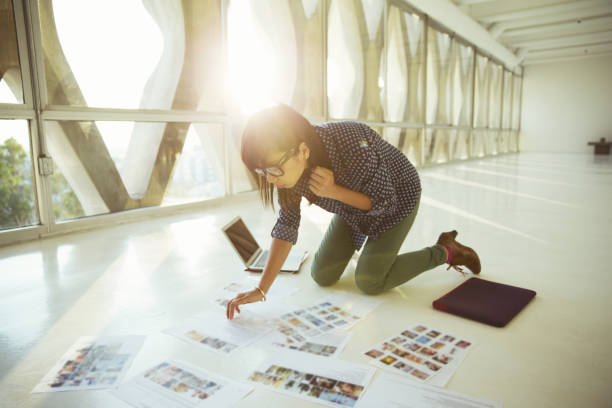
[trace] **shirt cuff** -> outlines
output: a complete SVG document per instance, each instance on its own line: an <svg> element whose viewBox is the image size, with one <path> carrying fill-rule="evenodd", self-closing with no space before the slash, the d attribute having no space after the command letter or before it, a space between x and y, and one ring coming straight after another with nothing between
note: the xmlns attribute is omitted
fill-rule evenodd
<svg viewBox="0 0 612 408"><path fill-rule="evenodd" d="M380 201L375 199L370 198L372 204L372 208L369 211L365 212L365 215L370 216L379 216L385 214L393 205L392 200L388 200L390 199Z"/></svg>
<svg viewBox="0 0 612 408"><path fill-rule="evenodd" d="M271 236L275 238L290 242L295 245L297 241L298 235L298 229L277 222L272 231Z"/></svg>

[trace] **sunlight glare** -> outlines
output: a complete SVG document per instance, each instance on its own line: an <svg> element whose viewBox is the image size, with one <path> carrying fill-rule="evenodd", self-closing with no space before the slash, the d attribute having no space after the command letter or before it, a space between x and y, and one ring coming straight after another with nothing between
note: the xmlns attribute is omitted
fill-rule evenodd
<svg viewBox="0 0 612 408"><path fill-rule="evenodd" d="M230 3L228 14L228 47L229 69L229 82L233 100L244 114L249 114L280 99L279 72L277 72L278 61L271 47L264 41L265 37L262 29L257 25L255 16L249 0L235 0Z"/></svg>

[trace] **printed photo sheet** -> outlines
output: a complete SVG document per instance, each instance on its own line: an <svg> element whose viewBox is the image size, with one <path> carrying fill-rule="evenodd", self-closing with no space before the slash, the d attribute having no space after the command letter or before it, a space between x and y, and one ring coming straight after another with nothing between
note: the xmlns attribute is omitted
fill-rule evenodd
<svg viewBox="0 0 612 408"><path fill-rule="evenodd" d="M277 279L271 287L269 291L266 295L266 302L256 302L240 306L241 309L256 313L266 318L277 317L287 310L287 304L281 303L285 299L299 290L299 289L286 283L281 279ZM259 284L259 279L249 278L228 283L226 286L216 291L214 299L210 301L220 307L226 308L228 302L240 293L246 292L255 288Z"/></svg>
<svg viewBox="0 0 612 408"><path fill-rule="evenodd" d="M360 408L378 408L382 407L405 408L502 408L502 404L482 399L472 397L459 393L442 389L438 387L427 384L420 384L413 381L379 372L376 377L371 383L367 391L360 402Z"/></svg>
<svg viewBox="0 0 612 408"><path fill-rule="evenodd" d="M131 379L116 389L111 391L116 397L136 407L143 408L190 407L230 407L242 399L252 391L252 387L232 380L180 361L166 360Z"/></svg>
<svg viewBox="0 0 612 408"><path fill-rule="evenodd" d="M343 329L347 329L366 317L384 301L370 296L360 295L352 293L336 292L328 296L323 299L322 302L328 302L335 306L340 308L340 309L359 317L359 319L353 322L347 327L343 327Z"/></svg>
<svg viewBox="0 0 612 408"><path fill-rule="evenodd" d="M272 390L303 399L334 407L353 407L358 403L374 373L375 369L367 366L303 353L282 350L270 356L249 375L248 379L253 382Z"/></svg>
<svg viewBox="0 0 612 408"><path fill-rule="evenodd" d="M416 324L405 330L366 350L364 354L375 365L401 375L405 375L414 380L431 383L438 373L443 380L444 384L435 383L439 385L444 386L472 346L472 342L458 336L421 324Z"/></svg>
<svg viewBox="0 0 612 408"><path fill-rule="evenodd" d="M227 355L240 348L258 340L273 329L265 320L254 314L250 314L245 312L232 320L228 320L223 313L204 312L194 317L186 319L177 325L165 330L164 333L171 335L191 343L196 344L223 355Z"/></svg>
<svg viewBox="0 0 612 408"><path fill-rule="evenodd" d="M350 339L352 333L344 331L336 331L308 339L302 342L298 342L278 332L274 331L264 337L257 345L261 347L268 348L278 347L304 353L308 353L324 357L337 357L344 348Z"/></svg>
<svg viewBox="0 0 612 408"><path fill-rule="evenodd" d="M380 300L370 299L355 295L335 294L325 298L321 301L303 308L297 308L280 316L272 321L277 330L293 342L302 343L309 339L332 332L338 329L347 330L366 316L382 302Z"/></svg>
<svg viewBox="0 0 612 408"><path fill-rule="evenodd" d="M32 391L34 393L79 390L110 388L118 384L130 366L133 359L144 343L145 336L117 336L97 337L85 336L78 339L52 368Z"/></svg>

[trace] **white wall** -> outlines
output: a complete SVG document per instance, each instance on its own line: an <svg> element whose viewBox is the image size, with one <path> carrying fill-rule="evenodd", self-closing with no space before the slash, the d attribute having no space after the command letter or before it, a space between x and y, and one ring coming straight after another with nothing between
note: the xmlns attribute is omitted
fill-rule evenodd
<svg viewBox="0 0 612 408"><path fill-rule="evenodd" d="M587 146L587 142L598 140L602 137L612 141L612 56L607 56L547 64L528 65L525 67L521 124L521 139L520 146L522 151L545 151L582 153L593 152L593 146Z"/></svg>

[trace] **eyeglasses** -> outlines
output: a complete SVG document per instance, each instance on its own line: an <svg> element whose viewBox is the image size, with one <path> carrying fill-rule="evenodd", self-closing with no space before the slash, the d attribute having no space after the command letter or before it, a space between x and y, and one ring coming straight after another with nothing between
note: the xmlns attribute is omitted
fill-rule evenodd
<svg viewBox="0 0 612 408"><path fill-rule="evenodd" d="M264 177L268 174L277 177L283 176L285 173L281 166L292 157L293 154L295 154L296 148L292 148L292 149L285 153L279 161L274 165L263 168L255 168L254 171L260 176Z"/></svg>

